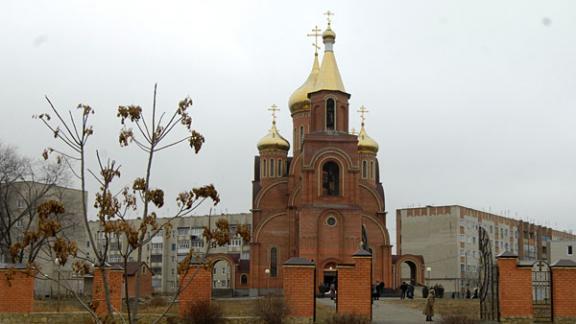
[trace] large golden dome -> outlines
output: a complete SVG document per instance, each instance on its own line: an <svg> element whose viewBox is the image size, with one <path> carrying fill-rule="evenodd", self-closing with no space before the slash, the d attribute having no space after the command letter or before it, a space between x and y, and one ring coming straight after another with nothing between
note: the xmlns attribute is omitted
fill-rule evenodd
<svg viewBox="0 0 576 324"><path fill-rule="evenodd" d="M308 93L313 92L315 84L320 70L318 58L318 54L316 52L315 55L312 69L308 77L304 83L297 89L292 94L289 99L289 107L291 112L294 113L301 110L305 110L310 108L310 101L308 98Z"/></svg>
<svg viewBox="0 0 576 324"><path fill-rule="evenodd" d="M290 149L290 145L288 141L280 135L276 127L275 122L273 122L272 126L267 135L265 136L258 142L257 147L259 151L271 149L275 149L288 151Z"/></svg>
<svg viewBox="0 0 576 324"><path fill-rule="evenodd" d="M358 135L358 149L360 153L370 153L377 154L378 150L379 150L379 146L376 141L369 137L366 132L366 131L363 124Z"/></svg>
<svg viewBox="0 0 576 324"><path fill-rule="evenodd" d="M320 69L314 88L312 92L327 90L346 92L342 80L336 61L333 49L336 35L329 25L322 35L325 50Z"/></svg>

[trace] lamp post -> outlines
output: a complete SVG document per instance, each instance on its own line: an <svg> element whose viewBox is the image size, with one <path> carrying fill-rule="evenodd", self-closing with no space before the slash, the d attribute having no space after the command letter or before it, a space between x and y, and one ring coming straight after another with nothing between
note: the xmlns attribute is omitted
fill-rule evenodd
<svg viewBox="0 0 576 324"><path fill-rule="evenodd" d="M428 280L428 286L430 286L431 276L431 267L428 267L426 268Z"/></svg>
<svg viewBox="0 0 576 324"><path fill-rule="evenodd" d="M60 272L60 260L59 258L55 258L54 262L57 268L57 312L60 312L60 303L61 299L60 290L60 279L61 281Z"/></svg>
<svg viewBox="0 0 576 324"><path fill-rule="evenodd" d="M269 294L269 285L270 273L270 269L268 268L266 268L264 272L265 272L267 280L267 294Z"/></svg>

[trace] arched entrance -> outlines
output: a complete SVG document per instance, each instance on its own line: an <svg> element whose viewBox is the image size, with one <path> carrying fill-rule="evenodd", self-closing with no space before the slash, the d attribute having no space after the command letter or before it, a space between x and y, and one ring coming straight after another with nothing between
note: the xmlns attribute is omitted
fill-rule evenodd
<svg viewBox="0 0 576 324"><path fill-rule="evenodd" d="M210 258L211 269L212 273L212 296L217 297L232 297L234 293L235 281L235 265L232 260L227 257L223 256L215 256Z"/></svg>
<svg viewBox="0 0 576 324"><path fill-rule="evenodd" d="M418 255L403 255L401 256L395 256L393 266L394 274L394 288L399 288L403 281L412 285L425 285L424 266L424 261L422 256Z"/></svg>

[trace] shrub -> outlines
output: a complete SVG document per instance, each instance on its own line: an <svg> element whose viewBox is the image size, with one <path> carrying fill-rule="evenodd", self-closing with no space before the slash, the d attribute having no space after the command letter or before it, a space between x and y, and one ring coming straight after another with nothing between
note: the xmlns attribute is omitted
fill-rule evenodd
<svg viewBox="0 0 576 324"><path fill-rule="evenodd" d="M440 323L445 324L476 324L480 323L478 320L472 319L464 315L446 315L448 316L443 316L440 322Z"/></svg>
<svg viewBox="0 0 576 324"><path fill-rule="evenodd" d="M366 317L355 314L335 314L325 322L327 323L325 324L369 324L372 322Z"/></svg>
<svg viewBox="0 0 576 324"><path fill-rule="evenodd" d="M281 324L287 314L288 309L282 297L266 296L258 301L257 310L257 314L261 319L264 323L271 324Z"/></svg>
<svg viewBox="0 0 576 324"><path fill-rule="evenodd" d="M223 313L220 307L216 304L212 304L208 301L199 301L191 304L189 310L185 319L185 323L194 324L208 324L221 323L223 319Z"/></svg>

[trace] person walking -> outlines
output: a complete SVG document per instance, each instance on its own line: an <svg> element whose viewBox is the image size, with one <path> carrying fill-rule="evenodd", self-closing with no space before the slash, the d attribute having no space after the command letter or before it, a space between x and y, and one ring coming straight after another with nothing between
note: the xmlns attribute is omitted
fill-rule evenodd
<svg viewBox="0 0 576 324"><path fill-rule="evenodd" d="M335 284L336 283L332 282L329 287L329 292L331 293L329 293L331 300L334 300L336 296L336 289Z"/></svg>
<svg viewBox="0 0 576 324"><path fill-rule="evenodd" d="M427 299L425 307L422 314L426 315L426 322L433 322L432 318L434 315L434 309L435 295L435 291L434 289L430 289Z"/></svg>

